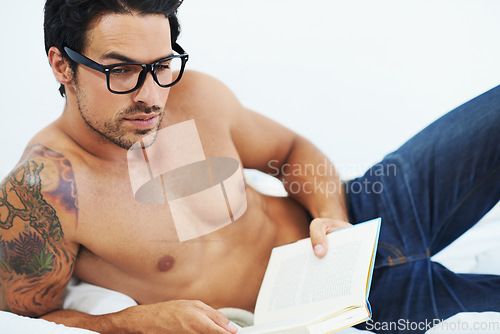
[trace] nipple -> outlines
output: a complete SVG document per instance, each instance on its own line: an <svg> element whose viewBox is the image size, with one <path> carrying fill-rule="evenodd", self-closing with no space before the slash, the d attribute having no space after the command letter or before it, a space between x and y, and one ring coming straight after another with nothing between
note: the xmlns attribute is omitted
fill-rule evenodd
<svg viewBox="0 0 500 334"><path fill-rule="evenodd" d="M159 260L158 265L158 269L162 272L166 272L170 270L174 265L175 261L174 257L167 255Z"/></svg>

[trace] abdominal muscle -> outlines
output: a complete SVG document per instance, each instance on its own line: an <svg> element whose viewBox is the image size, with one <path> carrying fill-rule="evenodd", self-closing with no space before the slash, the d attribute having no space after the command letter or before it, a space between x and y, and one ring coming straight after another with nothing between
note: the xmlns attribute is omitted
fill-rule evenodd
<svg viewBox="0 0 500 334"><path fill-rule="evenodd" d="M129 242L126 248L120 240L126 240L127 236L113 238L114 242L105 241L93 244L107 244L107 247L94 247L92 252L82 245L75 268L75 276L87 282L124 293L142 304L147 304L171 300L200 300L215 308L235 307L253 311L258 293L269 259L272 248L308 237L308 223L304 209L290 198L269 197L261 194L247 186L247 212L234 223L208 235L184 242L154 242L142 240L140 236L135 236L136 243Z"/></svg>

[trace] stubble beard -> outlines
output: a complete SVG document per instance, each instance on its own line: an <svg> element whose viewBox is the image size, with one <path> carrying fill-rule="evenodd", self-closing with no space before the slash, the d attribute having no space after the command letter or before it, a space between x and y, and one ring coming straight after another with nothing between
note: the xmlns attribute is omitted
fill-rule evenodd
<svg viewBox="0 0 500 334"><path fill-rule="evenodd" d="M97 134L104 141L102 143L111 142L124 149L128 150L136 144L140 142L140 146L144 148L150 146L155 142L160 125L164 115L164 109L158 106L147 107L139 105L134 107L125 109L121 111L110 120L100 123L91 120L88 116L88 109L86 105L86 100L85 93L76 88L76 97L79 111L82 118L88 127ZM157 125L153 128L144 130L136 129L132 131L120 126L126 117L132 117L138 114L149 114L157 111L159 120Z"/></svg>

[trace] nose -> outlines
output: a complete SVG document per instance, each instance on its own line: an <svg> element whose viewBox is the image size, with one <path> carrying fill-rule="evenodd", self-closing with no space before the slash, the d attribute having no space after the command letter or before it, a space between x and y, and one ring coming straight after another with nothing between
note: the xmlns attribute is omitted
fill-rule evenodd
<svg viewBox="0 0 500 334"><path fill-rule="evenodd" d="M162 97L165 96L166 91L170 88L163 88L158 85L154 80L152 72L148 72L141 87L134 92L133 91L134 97L134 102L143 103L149 106L157 105L158 106L163 106L166 101L161 101Z"/></svg>

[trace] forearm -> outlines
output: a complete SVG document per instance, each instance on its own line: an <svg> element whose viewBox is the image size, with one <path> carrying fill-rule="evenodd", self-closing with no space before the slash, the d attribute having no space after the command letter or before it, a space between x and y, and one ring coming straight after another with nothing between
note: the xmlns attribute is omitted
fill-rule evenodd
<svg viewBox="0 0 500 334"><path fill-rule="evenodd" d="M311 214L315 218L331 218L348 221L344 192L342 183L338 174L334 166L324 154L310 142L298 135L291 148L285 161L279 170L279 176L290 196L300 202Z"/></svg>
<svg viewBox="0 0 500 334"><path fill-rule="evenodd" d="M96 315L91 315L77 311L69 310L58 310L40 317L42 319L53 322L58 324L62 324L68 327L75 327L95 331L102 334L113 333L140 333L137 331L133 331L129 325L127 317L124 316L123 312L114 313L95 316Z"/></svg>
<svg viewBox="0 0 500 334"><path fill-rule="evenodd" d="M111 333L115 334L144 333L211 333L218 334L237 333L237 328L231 326L229 320L220 312L199 301L187 300L173 300L154 304L133 306L115 313L97 316L90 315L75 311L66 310L56 311L41 318L71 327L75 327L92 330L104 334Z"/></svg>

